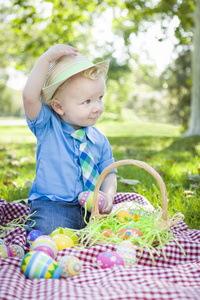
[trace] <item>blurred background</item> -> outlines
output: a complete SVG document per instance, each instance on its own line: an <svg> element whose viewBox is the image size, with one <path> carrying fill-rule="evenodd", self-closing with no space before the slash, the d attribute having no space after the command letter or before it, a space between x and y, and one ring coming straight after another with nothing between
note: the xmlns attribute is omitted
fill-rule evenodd
<svg viewBox="0 0 200 300"><path fill-rule="evenodd" d="M199 62L194 56L198 57L200 52L200 24L200 7L199 0L98 0L91 1L83 0L0 0L0 31L0 120L19 118L24 119L24 112L22 102L22 91L29 73L40 55L55 43L69 44L79 49L80 52L95 62L104 59L110 59L110 68L107 80L107 91L105 99L105 112L102 117L101 121L110 119L120 121L127 119L144 122L168 123L181 126L181 131L200 136L200 124L195 123L195 118L199 118L200 94L198 71L194 69ZM196 124L194 129L192 122Z"/></svg>

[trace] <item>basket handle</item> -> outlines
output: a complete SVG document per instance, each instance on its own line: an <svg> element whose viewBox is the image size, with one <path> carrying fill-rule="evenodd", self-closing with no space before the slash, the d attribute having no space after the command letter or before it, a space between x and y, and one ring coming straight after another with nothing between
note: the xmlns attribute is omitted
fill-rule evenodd
<svg viewBox="0 0 200 300"><path fill-rule="evenodd" d="M97 181L94 191L93 199L93 203L91 212L91 216L98 220L100 215L99 216L98 205L98 193L101 185L105 177L109 172L115 168L118 168L119 166L128 165L134 165L142 168L149 172L156 180L160 188L162 199L162 220L167 221L168 206L168 202L167 195L166 187L161 177L155 170L155 169L150 166L146 163L141 161L130 159L126 159L128 160L123 160L115 162L104 169L100 175Z"/></svg>

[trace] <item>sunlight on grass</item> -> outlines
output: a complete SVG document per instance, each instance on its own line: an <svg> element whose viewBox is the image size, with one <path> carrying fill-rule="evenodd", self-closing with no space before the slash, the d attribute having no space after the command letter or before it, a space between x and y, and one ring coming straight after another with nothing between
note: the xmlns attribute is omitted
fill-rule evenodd
<svg viewBox="0 0 200 300"><path fill-rule="evenodd" d="M35 137L28 127L29 126L0 126L0 142L3 143L9 143L28 142L36 142L36 138Z"/></svg>
<svg viewBox="0 0 200 300"><path fill-rule="evenodd" d="M145 136L172 137L176 137L180 135L180 127L167 124L149 123L145 123L133 121L120 122L108 121L107 122L99 123L96 127L101 131L108 137L118 137Z"/></svg>
<svg viewBox="0 0 200 300"><path fill-rule="evenodd" d="M98 129L108 137L136 137L141 136L174 137L178 137L180 134L180 130L179 126L175 126L167 124L147 123L143 123L134 121L120 122L111 121L107 122L97 123L96 126ZM0 126L0 143L21 142L36 142L35 136L33 134L27 126Z"/></svg>

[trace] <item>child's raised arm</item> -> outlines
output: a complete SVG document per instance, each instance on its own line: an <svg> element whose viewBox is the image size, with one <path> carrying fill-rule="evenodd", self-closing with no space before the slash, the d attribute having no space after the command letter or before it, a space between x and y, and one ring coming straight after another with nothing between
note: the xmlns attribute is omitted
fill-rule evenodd
<svg viewBox="0 0 200 300"><path fill-rule="evenodd" d="M78 50L70 46L61 44L56 44L44 53L38 60L31 72L29 76L23 92L23 99L25 112L28 118L32 121L37 117L41 109L42 105L40 98L41 92L43 86L49 69L50 63L51 63L57 60L61 57L65 55L77 55Z"/></svg>

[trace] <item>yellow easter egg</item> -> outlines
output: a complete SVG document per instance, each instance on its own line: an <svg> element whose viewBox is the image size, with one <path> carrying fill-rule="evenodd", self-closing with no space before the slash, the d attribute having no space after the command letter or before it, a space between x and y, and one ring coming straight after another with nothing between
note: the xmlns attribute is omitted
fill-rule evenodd
<svg viewBox="0 0 200 300"><path fill-rule="evenodd" d="M74 247L74 243L71 238L63 234L59 234L52 237L52 238L55 242L57 246L58 250L59 251L69 247Z"/></svg>
<svg viewBox="0 0 200 300"><path fill-rule="evenodd" d="M63 234L71 238L74 243L74 245L77 245L79 243L79 239L75 232L72 229L59 227L60 228L58 228L52 232L50 236L52 237L59 234Z"/></svg>
<svg viewBox="0 0 200 300"><path fill-rule="evenodd" d="M137 222L139 219L139 215L133 212L134 211L125 210L121 210L116 213L118 221L121 223L128 223L132 221L133 221Z"/></svg>

